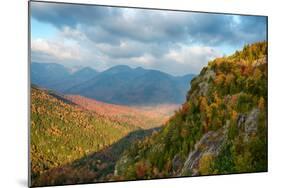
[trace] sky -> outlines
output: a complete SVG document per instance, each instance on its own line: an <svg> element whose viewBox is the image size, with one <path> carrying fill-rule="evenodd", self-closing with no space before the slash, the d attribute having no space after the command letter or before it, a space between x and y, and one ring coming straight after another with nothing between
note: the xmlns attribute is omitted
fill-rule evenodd
<svg viewBox="0 0 281 188"><path fill-rule="evenodd" d="M99 71L102 71L117 65L127 65L133 68L140 67L158 70L177 76L193 73L198 74L204 65L205 67L209 61L217 57L231 54L237 50L242 49L244 45L267 39L266 17L256 16L246 16L203 13L144 9L122 8L98 6L81 5L35 2L31 2L31 61L43 63L56 63L61 64L67 67L88 66Z"/></svg>

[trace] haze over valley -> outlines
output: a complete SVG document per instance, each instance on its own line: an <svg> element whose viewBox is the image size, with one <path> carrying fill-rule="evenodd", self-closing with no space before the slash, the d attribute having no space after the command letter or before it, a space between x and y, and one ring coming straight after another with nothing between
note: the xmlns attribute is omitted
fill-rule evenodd
<svg viewBox="0 0 281 188"><path fill-rule="evenodd" d="M140 67L134 69L124 65L115 66L102 72L98 72L92 68L86 67L80 69L75 72L72 72L62 65L51 63L31 63L31 82L37 86L56 91L63 94L75 94L105 102L114 104L127 105L138 105L142 106L146 105L173 104L181 104L185 99L187 91L189 87L189 83L195 75L193 74L187 74L183 76L173 76L163 72L155 70L144 69Z"/></svg>

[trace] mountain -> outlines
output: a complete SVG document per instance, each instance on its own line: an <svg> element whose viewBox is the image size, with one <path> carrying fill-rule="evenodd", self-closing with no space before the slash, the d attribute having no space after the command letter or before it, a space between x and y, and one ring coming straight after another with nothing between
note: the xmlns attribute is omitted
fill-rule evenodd
<svg viewBox="0 0 281 188"><path fill-rule="evenodd" d="M170 117L172 106L161 105L157 106L124 106L106 103L75 95L63 95L53 91L40 89L32 84L31 91L31 115L30 136L31 178L32 186L65 185L69 184L127 180L163 178L170 177L190 176L253 172L267 172L267 126L268 102L267 83L268 79L267 70L267 42L259 42L245 47L231 56L219 58L209 62L207 66L202 69L199 75L192 79L191 86L181 107ZM158 71L154 72L140 68L134 69L124 66L118 66L105 71L109 74L114 75L122 71L124 76L142 83L148 79L152 82L160 80L167 85L174 79L185 84L181 77L174 77ZM159 117L163 118L169 116L162 126L155 128L150 120Z"/></svg>
<svg viewBox="0 0 281 188"><path fill-rule="evenodd" d="M76 94L95 99L101 101L109 103L127 105L148 105L157 104L174 103L178 104L184 101L185 97L185 92L189 87L189 81L195 76L190 74L182 77L175 77L159 71L140 68L141 67L133 69L128 66L120 65L111 68L101 73L92 79L66 90L65 93L72 94Z"/></svg>
<svg viewBox="0 0 281 188"><path fill-rule="evenodd" d="M52 85L50 89L53 89L59 92L65 93L65 91L74 86L79 85L90 79L94 78L95 76L99 74L97 71L89 67L85 67L71 74L63 79Z"/></svg>
<svg viewBox="0 0 281 188"><path fill-rule="evenodd" d="M35 63L31 63L31 80L32 84L66 94L80 95L108 103L126 105L146 105L169 104L180 104L184 102L186 91L189 87L189 83L194 76L193 74L188 74L184 76L173 76L159 71L146 69L139 67L133 69L125 65L118 65L110 68L100 73L89 67L82 68L80 67L75 73L61 65L53 63Z"/></svg>
<svg viewBox="0 0 281 188"><path fill-rule="evenodd" d="M169 117L178 106L167 106L152 108L143 108L129 107L104 103L83 97L79 96L65 96L52 91L44 90L38 88L32 84L31 93L31 126L30 130L31 144L31 168L32 186L40 186L64 184L71 184L79 182L94 182L102 181L106 178L113 175L115 164L121 154L135 141L139 141L158 130L160 125Z"/></svg>
<svg viewBox="0 0 281 188"><path fill-rule="evenodd" d="M203 68L199 75L194 78L191 82L191 87L182 106L158 132L134 144L123 153L115 166L115 180L124 180L147 179L170 177L189 176L253 172L263 172L267 171L267 93L267 42L259 42L254 44L245 46L242 51L238 51L229 57L218 58L208 63L208 66Z"/></svg>
<svg viewBox="0 0 281 188"><path fill-rule="evenodd" d="M70 74L66 68L62 65L53 63L42 63L32 62L31 65L31 83L42 87L50 88L51 89L53 85L70 76Z"/></svg>
<svg viewBox="0 0 281 188"><path fill-rule="evenodd" d="M51 184L50 177L42 177L43 174L54 168L59 167L87 155L104 149L138 128L128 123L122 123L115 121L82 108L65 98L52 92L44 90L32 86L31 91L31 124L30 131L31 144L30 148L31 156L31 170L32 186L37 186ZM88 176L92 176L94 175L89 173ZM75 175L76 180L79 176ZM60 169L60 175L62 172Z"/></svg>
<svg viewBox="0 0 281 188"><path fill-rule="evenodd" d="M79 67L79 70L75 71L71 70L67 68L62 65L54 63L42 63L32 62L31 65L31 80L32 84L38 85L38 86L58 91L59 92L63 92L67 89L86 81L92 78L98 74L99 73L95 70L89 67L85 67L83 68Z"/></svg>
<svg viewBox="0 0 281 188"><path fill-rule="evenodd" d="M71 76L76 79L80 79L82 82L82 80L85 81L90 79L96 76L98 73L97 71L89 67L85 67L73 73Z"/></svg>
<svg viewBox="0 0 281 188"><path fill-rule="evenodd" d="M70 71L71 74L76 72L84 68L85 67L81 65L77 65L75 66L67 67L69 73Z"/></svg>

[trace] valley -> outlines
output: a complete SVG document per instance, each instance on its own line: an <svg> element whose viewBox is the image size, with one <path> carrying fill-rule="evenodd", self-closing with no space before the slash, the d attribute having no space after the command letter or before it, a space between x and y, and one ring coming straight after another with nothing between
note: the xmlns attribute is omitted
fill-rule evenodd
<svg viewBox="0 0 281 188"><path fill-rule="evenodd" d="M124 123L138 127L142 129L148 129L161 126L165 123L174 112L176 110L180 107L180 105L174 104L167 104L152 106L128 106L111 104L102 102L92 99L76 95L66 95L65 98L81 107L85 109L93 112L99 115L110 119L115 122Z"/></svg>
<svg viewBox="0 0 281 188"><path fill-rule="evenodd" d="M270 57L268 53L268 16L217 12L184 11L184 6L179 10L114 6L92 4L57 2L29 1L28 6L29 16L28 55L29 111L28 186L33 187L71 185L91 183L113 182L216 175L268 172L268 99L268 66ZM17 106L10 106L9 110L23 107ZM158 181L160 187L166 183ZM11 113L14 118L19 114ZM24 100L17 105L25 104ZM7 84L11 87L21 87Z"/></svg>
<svg viewBox="0 0 281 188"><path fill-rule="evenodd" d="M177 105L164 105L156 106L155 109L151 106L133 107L109 104L80 96L68 95L64 95L51 91L32 86L31 93L31 154L32 164L31 168L33 186L63 184L72 184L80 181L83 182L102 181L106 178L112 177L114 173L114 166L120 155L133 143L142 139L147 136L157 132L179 106ZM68 178L68 182L63 180Z"/></svg>
<svg viewBox="0 0 281 188"><path fill-rule="evenodd" d="M63 88L56 81L63 80L65 84L68 79L62 79L63 74L52 72L58 80L47 82L39 82L39 78L33 76L34 84L31 89L31 170L32 186L53 185L65 185L79 183L161 178L251 172L263 172L267 170L267 42L259 42L251 45L247 45L240 51L226 57L217 58L211 61L201 70L200 74L186 83L180 78L171 77L153 70L135 69L124 66L115 67L104 72L92 74L92 70L86 69L78 74L85 74L83 81L78 85L62 90L55 87ZM45 65L43 72L50 69L54 66L56 71L65 70L54 65ZM183 96L177 88L181 85L187 88ZM79 83L73 74L65 74L72 77L69 82ZM172 96L183 97L184 102L174 101ZM122 97L130 102L121 101ZM138 86L133 88L132 83ZM173 88L168 90L164 87Z"/></svg>

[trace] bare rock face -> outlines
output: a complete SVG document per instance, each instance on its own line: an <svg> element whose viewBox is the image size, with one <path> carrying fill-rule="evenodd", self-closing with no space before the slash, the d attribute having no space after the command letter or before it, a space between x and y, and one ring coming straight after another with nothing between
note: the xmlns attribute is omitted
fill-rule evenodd
<svg viewBox="0 0 281 188"><path fill-rule="evenodd" d="M201 82L199 85L200 89L198 93L199 97L201 95L206 96L206 95L208 91L209 86L207 82L205 81L206 82Z"/></svg>
<svg viewBox="0 0 281 188"><path fill-rule="evenodd" d="M198 96L206 96L209 88L209 79L214 79L216 75L214 71L210 69L209 69L205 71L203 75L198 76L198 77L191 82L193 83L191 84L196 85L197 82L198 87L199 85L198 89L191 94L190 95L187 99L187 100L192 98L196 98Z"/></svg>
<svg viewBox="0 0 281 188"><path fill-rule="evenodd" d="M172 161L173 174L175 174L179 173L184 163L184 159L183 161L178 153L177 155L175 155Z"/></svg>
<svg viewBox="0 0 281 188"><path fill-rule="evenodd" d="M255 108L255 109L252 110L247 118L245 122L245 132L248 134L250 134L257 131L257 121L259 113L259 110Z"/></svg>
<svg viewBox="0 0 281 188"><path fill-rule="evenodd" d="M214 79L215 77L215 73L214 71L209 69L210 70L207 70L202 78L201 84L200 82L199 85L200 89L199 91L199 95L201 95L206 96L209 88L208 80L211 78Z"/></svg>
<svg viewBox="0 0 281 188"><path fill-rule="evenodd" d="M244 114L239 114L238 118L237 123L238 128L241 128L245 123L246 119L246 115Z"/></svg>
<svg viewBox="0 0 281 188"><path fill-rule="evenodd" d="M249 113L249 114L246 119L245 121L244 128L244 141L246 141L247 142L250 136L254 134L258 131L258 116L260 112L259 109L255 108Z"/></svg>
<svg viewBox="0 0 281 188"><path fill-rule="evenodd" d="M244 140L246 142L248 141L250 136L254 134L258 131L258 117L260 112L259 109L255 108L247 115L245 114L239 114L238 118L237 123L238 128L243 130L244 131L240 134L243 134Z"/></svg>
<svg viewBox="0 0 281 188"><path fill-rule="evenodd" d="M203 79L204 77L205 80L209 80L210 78L214 79L216 75L216 74L213 70L209 69L205 72Z"/></svg>
<svg viewBox="0 0 281 188"><path fill-rule="evenodd" d="M199 163L200 159L205 155L209 155L216 156L218 155L220 151L224 141L226 137L226 132L224 128L219 129L221 130L215 131L210 131L207 133L196 143L195 148L189 155L183 166L182 170L179 175L180 176L192 175L193 176L198 175L198 171Z"/></svg>
<svg viewBox="0 0 281 188"><path fill-rule="evenodd" d="M220 152L223 145L227 139L227 134L229 125L228 121L224 127L216 131L210 131L203 135L203 137L196 143L193 151L189 153L187 159L184 163L183 167L178 175L181 176L194 176L199 175L199 162L201 158L205 155L209 155L214 157L218 156L219 152ZM258 123L259 109L254 108L247 114L239 114L237 121L237 125L240 131L240 135L244 137L244 142L248 142L250 136L254 135L258 130Z"/></svg>

